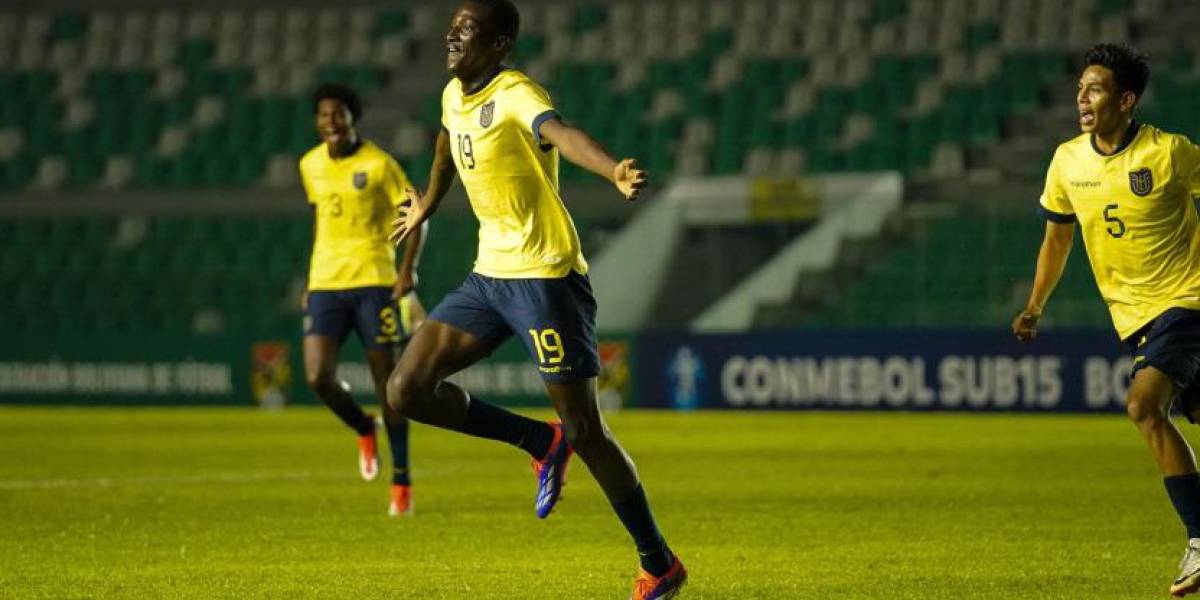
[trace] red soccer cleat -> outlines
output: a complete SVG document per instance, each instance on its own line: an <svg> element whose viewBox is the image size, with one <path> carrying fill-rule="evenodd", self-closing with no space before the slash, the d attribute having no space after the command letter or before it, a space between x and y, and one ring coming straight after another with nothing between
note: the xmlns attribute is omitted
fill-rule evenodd
<svg viewBox="0 0 1200 600"><path fill-rule="evenodd" d="M388 511L389 516L394 517L407 517L412 515L413 507L411 495L411 486L407 485L394 485L391 486L391 498Z"/></svg>
<svg viewBox="0 0 1200 600"><path fill-rule="evenodd" d="M672 555L673 562L669 570L660 577L655 577L643 569L639 569L639 573L634 583L634 588L628 600L650 600L675 598L686 582L687 578L687 572L680 560Z"/></svg>
<svg viewBox="0 0 1200 600"><path fill-rule="evenodd" d="M376 427L372 418L371 433L358 437L358 447L359 449L358 458L360 473L361 477L366 481L373 481L378 476L379 468L376 434Z"/></svg>

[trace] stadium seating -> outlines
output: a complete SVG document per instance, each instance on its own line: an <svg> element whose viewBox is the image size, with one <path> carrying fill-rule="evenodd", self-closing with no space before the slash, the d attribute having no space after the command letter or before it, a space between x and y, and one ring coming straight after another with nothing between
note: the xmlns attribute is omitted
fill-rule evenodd
<svg viewBox="0 0 1200 600"><path fill-rule="evenodd" d="M866 274L852 283L842 296L832 300L831 305L808 320L807 326L832 327L865 327L985 328L1004 327L1024 305L1043 231L1041 220L1033 216L965 216L937 217L913 235L911 240L866 269ZM1082 244L1077 242L1063 277L1047 310L1045 324L1056 327L1107 328L1111 322L1106 308L1097 291Z"/></svg>
<svg viewBox="0 0 1200 600"><path fill-rule="evenodd" d="M1002 135L1006 117L1041 106L1041 88L1070 76L1070 60L1097 38L1126 38L1136 3L1124 0L1023 1L1019 0L816 0L804 3L781 0L530 4L512 61L548 84L563 114L594 132L617 153L639 155L654 171L721 174L763 171L928 170L937 151L949 156L969 145L993 143ZM293 184L292 162L312 142L307 95L316 81L334 79L351 83L368 95L402 88L423 90L424 101L415 103L384 137L419 179L428 165L428 138L436 129L441 72L429 68L439 62L443 5L428 4L399 8L207 10L99 11L66 14L0 13L0 146L0 180L7 188L164 188ZM1195 133L1200 123L1185 101L1199 87L1190 53L1179 51L1156 84L1162 88L1147 112L1168 126ZM566 180L582 175L576 168L565 168ZM410 73L430 74L416 82Z"/></svg>
<svg viewBox="0 0 1200 600"><path fill-rule="evenodd" d="M1155 14L1156 0L696 0L529 3L512 61L548 85L563 115L592 132L617 154L638 156L654 173L711 174L898 170L910 175L960 169L965 149L1003 144L1009 119L1057 103L1045 90L1069 84L1079 52L1099 39L1128 39L1134 20ZM418 183L429 169L429 140L437 128L445 4L406 4L395 7L195 9L166 4L153 10L93 10L65 13L0 11L0 190L0 202L25 190L146 190L295 185L296 157L314 143L308 94L318 80L345 80L369 100L398 97L415 100L386 108L376 140L393 151ZM0 330L219 328L249 323L267 328L295 325L295 284L304 274L309 242L307 217L81 217L0 221L0 279L13 293L0 295ZM949 217L932 222L850 285L841 301L812 321L831 324L962 325L1003 322L1031 271L1039 227L1025 216ZM1182 46L1155 60L1155 79L1141 111L1144 120L1199 138L1200 59ZM423 294L430 303L451 287L469 266L474 247L474 223L468 218L440 218L433 239L450 240L425 257ZM1081 255L1076 256L1050 317L1078 327L1107 324ZM583 178L581 170L564 165L564 180Z"/></svg>
<svg viewBox="0 0 1200 600"><path fill-rule="evenodd" d="M0 238L9 240L0 256L0 280L13 284L0 298L0 330L46 335L100 332L224 331L238 328L259 331L290 331L299 327L299 291L306 273L312 225L306 217L174 217L105 218L85 217L0 221ZM439 250L427 254L422 264L422 294L432 303L460 282L474 258L475 225L472 219L442 216L432 231Z"/></svg>
<svg viewBox="0 0 1200 600"><path fill-rule="evenodd" d="M238 329L265 332L295 331L300 325L299 297L306 274L311 243L311 216L173 216L105 218L88 217L0 220L0 240L7 240L0 256L0 280L11 293L0 294L0 331L52 336L57 333L197 331L218 332ZM421 297L429 308L460 283L471 268L475 256L477 223L471 216L439 215L431 229L429 240L438 250L424 253L419 272ZM589 236L589 224L576 220L582 236Z"/></svg>

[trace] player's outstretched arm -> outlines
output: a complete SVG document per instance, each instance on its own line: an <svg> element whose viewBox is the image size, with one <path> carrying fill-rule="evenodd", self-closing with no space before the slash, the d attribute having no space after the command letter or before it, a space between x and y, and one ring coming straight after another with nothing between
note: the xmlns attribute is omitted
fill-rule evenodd
<svg viewBox="0 0 1200 600"><path fill-rule="evenodd" d="M448 131L443 128L439 133L435 146L433 160L430 172L430 184L423 197L413 187L405 190L408 202L400 207L398 218L392 222L394 230L388 238L397 245L404 241L415 231L419 229L426 220L434 214L452 183L455 172Z"/></svg>
<svg viewBox="0 0 1200 600"><path fill-rule="evenodd" d="M1075 224L1047 221L1045 234L1038 256L1034 282L1026 308L1014 320L1012 326L1014 333L1020 342L1034 339L1037 334L1037 325L1045 305L1060 279L1070 252L1073 241Z"/></svg>
<svg viewBox="0 0 1200 600"><path fill-rule="evenodd" d="M612 182L627 200L635 200L647 184L648 175L645 171L638 169L634 159L625 159L618 162L605 151L602 146L583 131L565 124L561 119L553 118L542 123L540 129L541 138L558 148L563 157L569 161L594 173Z"/></svg>

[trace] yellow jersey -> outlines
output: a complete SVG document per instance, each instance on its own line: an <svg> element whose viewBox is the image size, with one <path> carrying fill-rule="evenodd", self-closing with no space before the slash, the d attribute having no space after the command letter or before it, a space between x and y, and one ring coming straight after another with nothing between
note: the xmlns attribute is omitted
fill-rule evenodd
<svg viewBox="0 0 1200 600"><path fill-rule="evenodd" d="M521 72L505 68L476 93L466 95L457 77L447 84L442 95L442 125L448 132L454 162L480 226L475 272L493 278L561 278L573 271L586 275L587 268L576 229L559 195L558 170L558 150L542 142L539 133L540 124L557 115L547 92Z"/></svg>
<svg viewBox="0 0 1200 600"><path fill-rule="evenodd" d="M300 159L299 168L308 200L315 207L316 231L310 262L308 290L343 290L363 287L390 286L396 282L395 248L388 238L397 206L405 200L403 190L410 185L405 173L392 157L374 144L364 140L354 154L338 159L330 158L325 143L313 148Z"/></svg>
<svg viewBox="0 0 1200 600"><path fill-rule="evenodd" d="M1103 155L1094 147L1091 135L1084 134L1058 146L1050 165L1040 202L1049 220L1066 223L1077 220L1097 285L1110 311L1115 329L1124 340L1169 308L1200 309L1200 220L1193 199L1200 196L1200 149L1183 136L1167 133L1146 124L1133 124L1136 129L1112 155Z"/></svg>

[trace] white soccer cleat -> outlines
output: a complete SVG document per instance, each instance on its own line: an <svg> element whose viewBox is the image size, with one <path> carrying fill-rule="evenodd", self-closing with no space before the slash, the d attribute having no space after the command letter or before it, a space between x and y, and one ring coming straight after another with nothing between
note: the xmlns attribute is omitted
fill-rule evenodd
<svg viewBox="0 0 1200 600"><path fill-rule="evenodd" d="M1180 563L1180 573L1170 588L1170 596L1175 597L1182 597L1200 591L1200 538L1191 538L1188 542L1184 555Z"/></svg>

